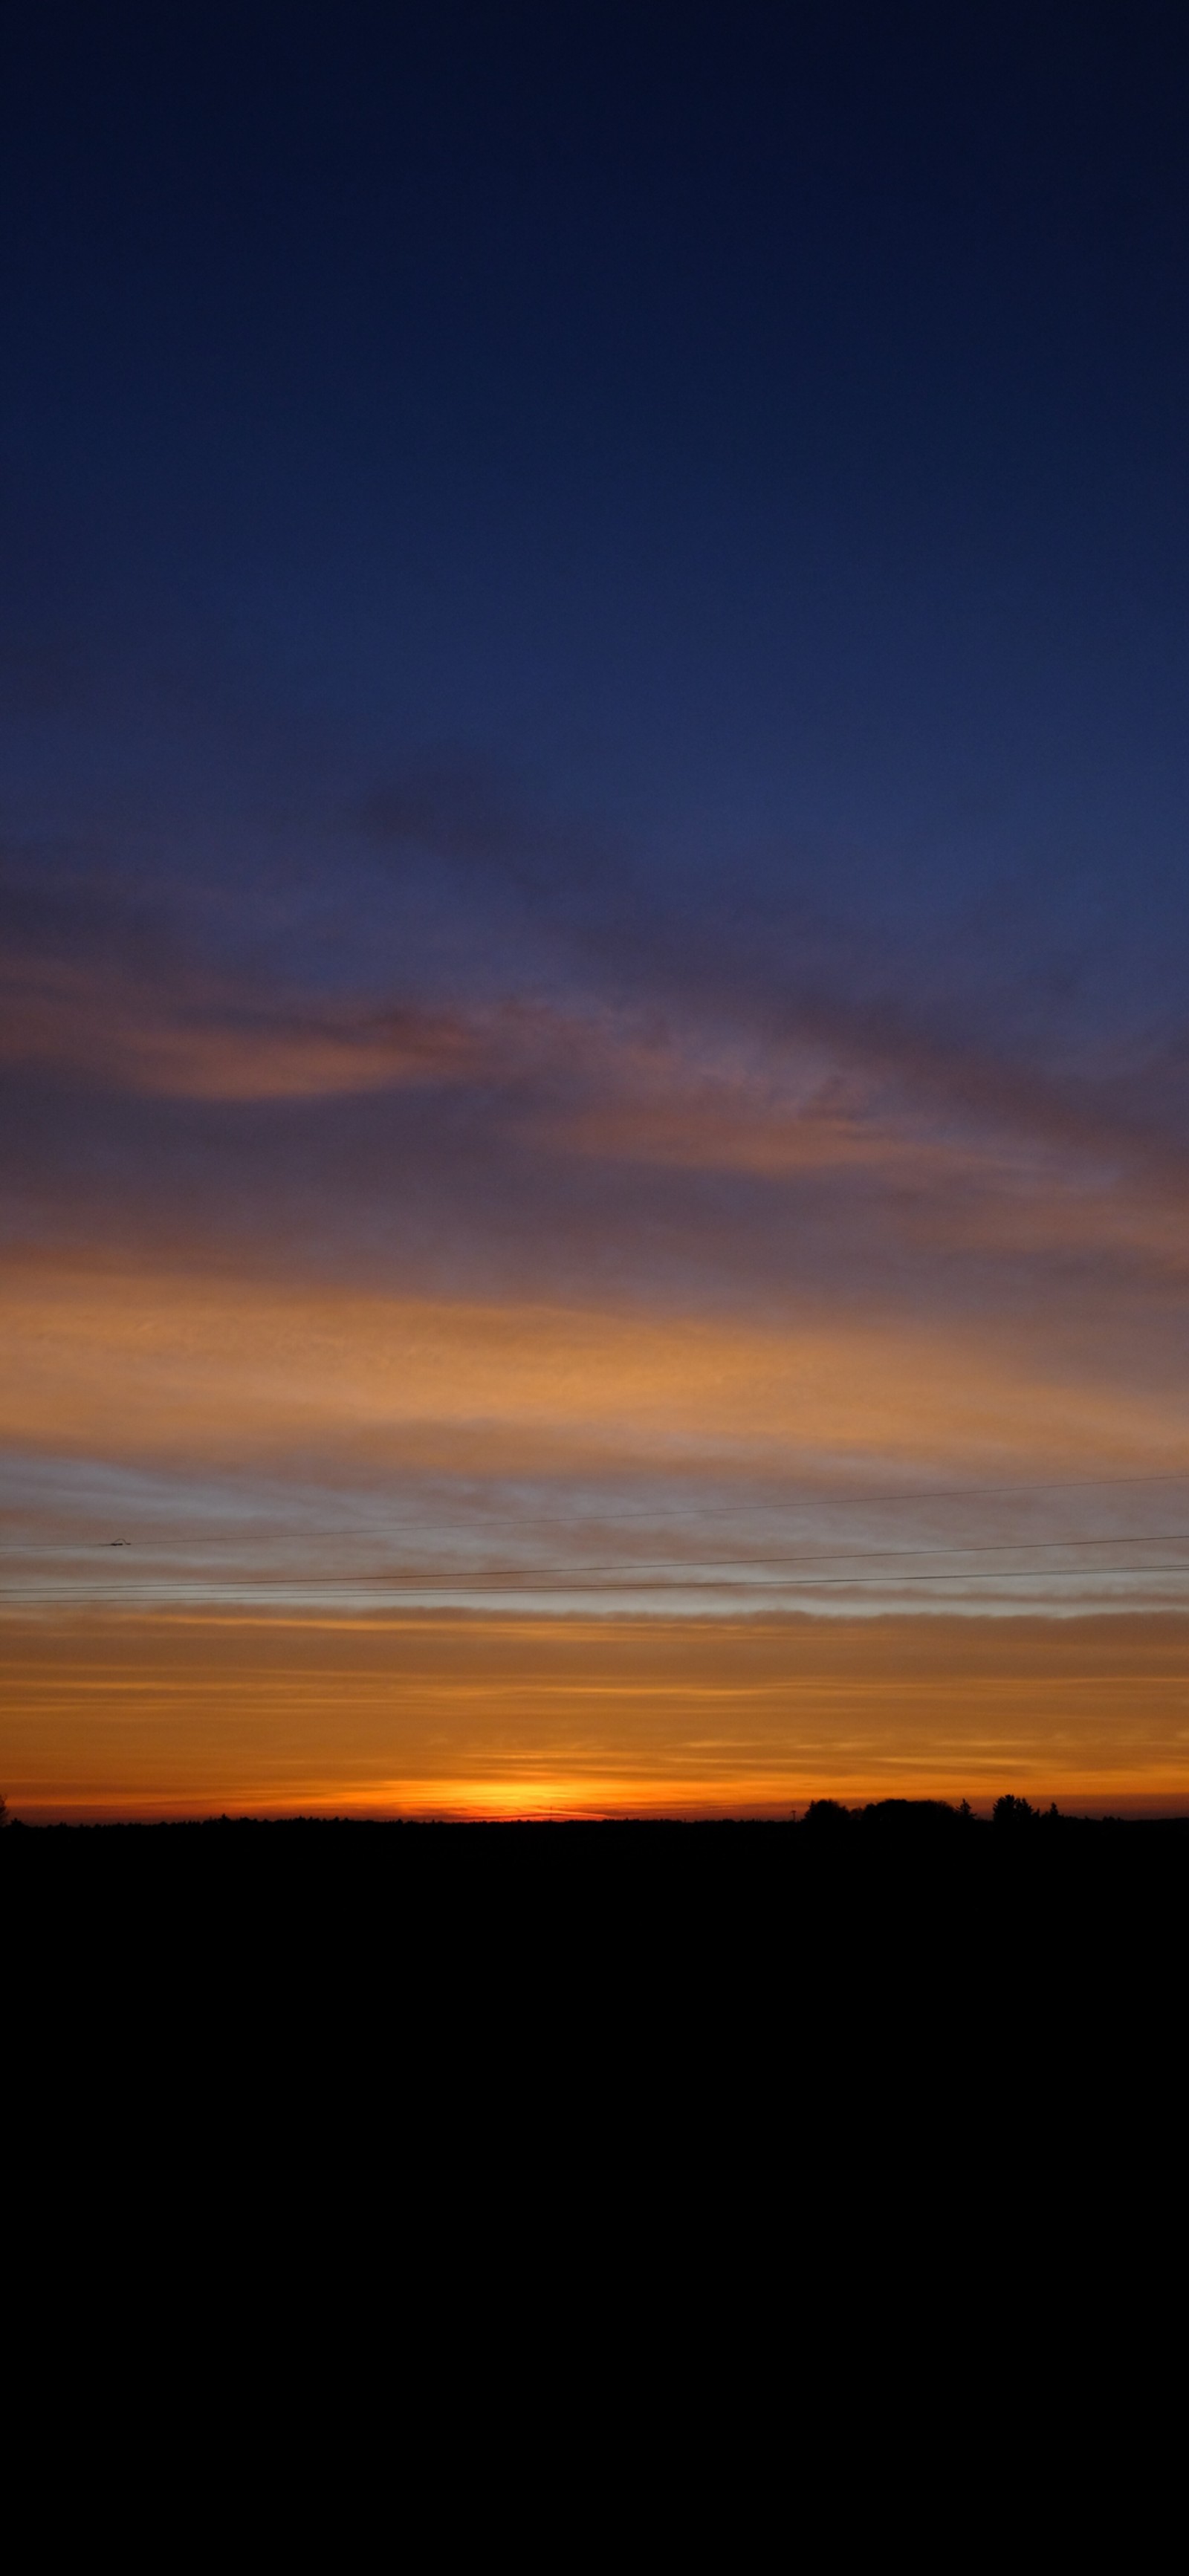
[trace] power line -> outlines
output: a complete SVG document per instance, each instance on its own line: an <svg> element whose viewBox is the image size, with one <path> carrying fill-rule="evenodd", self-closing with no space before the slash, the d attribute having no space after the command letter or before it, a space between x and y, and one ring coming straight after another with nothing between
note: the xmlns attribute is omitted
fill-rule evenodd
<svg viewBox="0 0 1189 2576"><path fill-rule="evenodd" d="M710 1553L667 1560L642 1555L632 1559L543 1565L479 1566L465 1576L469 1582L519 1582L529 1578L569 1580L584 1576L640 1576L646 1571L695 1573L699 1566L748 1571L770 1568L797 1570L806 1566L875 1560L882 1562L924 1555L957 1554L963 1557L1065 1549L1189 1543L1189 1532L1148 1533L1074 1534L1045 1540L1027 1539L975 1543L939 1541L909 1548L852 1549L841 1546L793 1556L760 1555L717 1557ZM284 1586L317 1582L338 1583L417 1584L436 1579L430 1568L362 1568L324 1576L262 1572L246 1580Z"/></svg>
<svg viewBox="0 0 1189 2576"><path fill-rule="evenodd" d="M522 1576L515 1579L465 1576L228 1578L189 1576L170 1583L162 1579L121 1587L119 1592L100 1596L91 1590L0 1586L0 1598L50 1604L85 1602L117 1607L123 1600L183 1600L199 1593L250 1599L285 1589L314 1597L330 1592L351 1592L367 1585L404 1595L492 1593L507 1598L545 1593L554 1598L601 1592L616 1598L627 1592L679 1596L735 1591L743 1597L779 1597L790 1593L813 1594L825 1588L892 1590L907 1584L998 1582L1007 1586L1021 1581L1084 1582L1094 1577L1189 1577L1189 1563L1166 1566L1027 1567L868 1576L820 1576L736 1585L729 1577L694 1576L677 1582L629 1576L613 1581L584 1582L579 1573L565 1578Z"/></svg>

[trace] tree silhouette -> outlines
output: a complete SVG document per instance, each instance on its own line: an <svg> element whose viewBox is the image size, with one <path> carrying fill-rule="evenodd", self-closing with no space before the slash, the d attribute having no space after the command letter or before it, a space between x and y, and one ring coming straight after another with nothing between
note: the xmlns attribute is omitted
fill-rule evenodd
<svg viewBox="0 0 1189 2576"><path fill-rule="evenodd" d="M992 1813L992 1821L997 1825L1020 1826L1037 1819L1037 1810L1023 1797L1006 1794L995 1800Z"/></svg>

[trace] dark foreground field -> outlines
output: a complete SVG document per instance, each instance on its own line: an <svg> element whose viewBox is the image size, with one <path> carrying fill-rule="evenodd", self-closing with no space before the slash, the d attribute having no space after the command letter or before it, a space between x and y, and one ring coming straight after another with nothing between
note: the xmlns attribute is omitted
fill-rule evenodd
<svg viewBox="0 0 1189 2576"><path fill-rule="evenodd" d="M386 2260L498 2244L512 2280L525 2227L563 2271L626 2226L645 2277L654 2233L668 2263L693 2261L709 2230L720 2260L796 2264L831 2241L911 2250L927 2240L958 2281L974 2247L996 2245L1004 2298L1059 2245L1095 2273L1106 2247L1164 2241L1178 2138L1189 1886L1189 1823L942 1823L903 1810L872 1819L786 1824L394 1825L303 1821L6 1829L0 1840L8 2077L35 2197L42 2163L68 2240L107 2234L113 2204L135 2236L149 2207L167 2249L216 2223L237 2261L275 2239L304 2262L327 2226L367 2269L379 2229Z"/></svg>
<svg viewBox="0 0 1189 2576"><path fill-rule="evenodd" d="M1189 1820L1113 1822L1029 1817L993 1823L891 1801L864 1813L822 1808L801 1823L389 1824L313 1819L55 1827L10 1826L0 1837L0 1895L10 1976L63 1980L63 1999L112 1970L113 2005L171 1975L219 1980L234 2012L291 1997L295 1979L324 2002L332 1985L343 2009L377 1979L406 2023L430 1992L465 2001L502 1983L501 2009L519 2022L578 1981L614 1979L629 2010L747 2012L756 1996L777 1993L788 2030L826 1996L855 2010L881 1992L915 2010L928 1995L961 2012L992 1990L1019 2025L1094 2011L1117 2034L1138 1993L1181 1974L1189 1915Z"/></svg>

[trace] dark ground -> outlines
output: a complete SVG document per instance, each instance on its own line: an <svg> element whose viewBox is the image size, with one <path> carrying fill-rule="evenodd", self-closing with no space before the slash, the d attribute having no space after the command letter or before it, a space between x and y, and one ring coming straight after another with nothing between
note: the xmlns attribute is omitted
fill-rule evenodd
<svg viewBox="0 0 1189 2576"><path fill-rule="evenodd" d="M115 2315L127 2251L159 2273L171 2316L190 2297L218 2305L229 2277L351 2275L389 2334L400 2329L408 2265L444 2267L435 2333L449 2337L460 2264L473 2286L498 2275L501 2318L515 2317L526 2267L548 2274L561 2318L601 2299L617 2332L621 2247L631 2244L635 2336L656 2263L699 2311L718 2280L749 2281L763 2307L775 2266L795 2309L807 2259L876 2278L898 2265L897 2318L910 2320L925 2275L969 2305L974 2277L1007 2331L1055 2259L1078 2273L1080 2299L1138 2266L1160 2280L1179 2194L1189 1823L962 1825L901 1811L806 1824L398 1825L305 1821L7 1829L0 1838L8 2139L15 2149L5 2260L54 2240ZM849 2290L831 2308L830 2335L845 2338Z"/></svg>
<svg viewBox="0 0 1189 2576"><path fill-rule="evenodd" d="M996 1824L892 1802L861 1813L821 1808L802 1824L633 1822L475 1825L305 1820L8 1828L0 1838L0 1891L10 1996L23 1977L60 1983L64 2001L109 1973L123 2000L173 1975L219 1985L233 2014L291 2001L296 1985L323 2010L332 1989L346 2009L377 1982L406 2019L432 1991L462 2007L486 1993L521 2024L573 1990L618 1987L625 2011L698 2011L731 2019L767 2001L789 2032L827 2000L831 2011L862 2011L875 1997L964 2014L993 1993L1018 2026L1091 2014L1117 2033L1139 1994L1182 1974L1189 1917L1189 1820L1100 1822L1042 1817Z"/></svg>

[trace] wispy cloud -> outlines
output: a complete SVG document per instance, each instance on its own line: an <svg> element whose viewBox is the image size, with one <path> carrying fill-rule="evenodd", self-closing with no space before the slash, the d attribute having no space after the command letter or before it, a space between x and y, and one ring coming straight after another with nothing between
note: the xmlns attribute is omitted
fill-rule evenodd
<svg viewBox="0 0 1189 2576"><path fill-rule="evenodd" d="M36 958L11 961L0 969L0 1063L99 1083L116 1093L217 1102L313 1099L428 1082L459 1080L476 1065L475 1039L458 1017L405 1005L382 1011L285 1000L255 1001L241 989L185 978L169 989L120 971Z"/></svg>
<svg viewBox="0 0 1189 2576"><path fill-rule="evenodd" d="M773 1225L772 1253L806 1285L865 1236L879 1294L879 1249L909 1264L935 1250L951 1261L1101 1259L1161 1278L1183 1274L1189 1254L1184 1157L1158 1114L1166 1089L1155 1066L1150 1082L1056 1079L818 1006L782 1030L579 993L486 1003L361 992L327 995L189 964L165 947L148 958L65 955L11 938L0 971L0 1071L76 1100L78 1122L106 1117L115 1140L123 1101L190 1104L215 1118L237 1107L360 1110L353 1128L307 1133L303 1160L311 1192L373 1191L376 1156L366 1103L408 1095L418 1103L414 1127L388 1130L383 1160L407 1207L437 1205L440 1222L465 1230L479 1156L487 1191L502 1167L520 1227L558 1244L556 1209L586 1171L587 1225L629 1266L648 1236L629 1200L633 1173L655 1175L654 1215L666 1207L672 1240L685 1231L704 1272L722 1258L692 1192L737 1182L770 1195L732 1213L736 1233ZM234 1204L236 1158L257 1156L261 1220L279 1183L275 1143L242 1135L226 1168L226 1206ZM52 1155L45 1155L41 1186L52 1193ZM292 1171L296 1135L289 1134L282 1168ZM780 1230L797 1215L796 1242ZM75 1194L62 1185L61 1216Z"/></svg>
<svg viewBox="0 0 1189 2576"><path fill-rule="evenodd" d="M357 805L352 819L378 851L400 863L437 860L471 873L500 880L520 894L542 899L554 890L570 894L596 871L604 884L617 872L618 854L606 830L599 832L583 820L555 811L504 763L464 746L449 746L390 771Z"/></svg>

